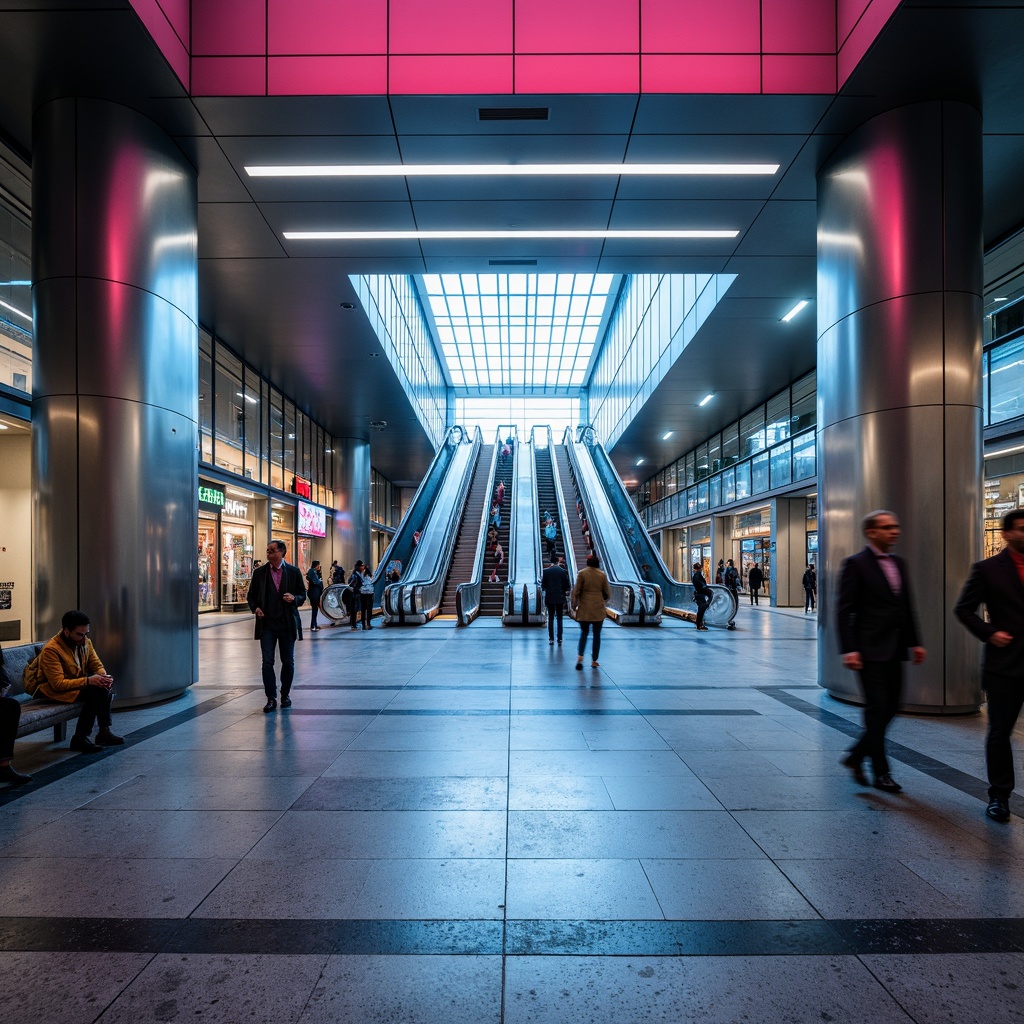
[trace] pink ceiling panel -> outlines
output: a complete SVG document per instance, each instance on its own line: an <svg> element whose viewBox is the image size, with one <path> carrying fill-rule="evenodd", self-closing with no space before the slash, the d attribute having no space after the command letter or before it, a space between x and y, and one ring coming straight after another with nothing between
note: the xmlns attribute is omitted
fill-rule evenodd
<svg viewBox="0 0 1024 1024"><path fill-rule="evenodd" d="M899 5L900 0L872 0L845 42L841 42L838 58L838 85L842 87Z"/></svg>
<svg viewBox="0 0 1024 1024"><path fill-rule="evenodd" d="M179 37L187 44L190 38L191 14L191 0L159 0L159 5L171 26Z"/></svg>
<svg viewBox="0 0 1024 1024"><path fill-rule="evenodd" d="M823 0L761 0L762 16L762 48L765 53L836 53L836 17L834 5Z"/></svg>
<svg viewBox="0 0 1024 1024"><path fill-rule="evenodd" d="M191 64L192 77L191 94L195 96L230 96L265 95L266 59L261 57L193 57Z"/></svg>
<svg viewBox="0 0 1024 1024"><path fill-rule="evenodd" d="M646 54L641 57L641 88L644 93L687 93L704 94L761 93L761 59L758 55L736 54L704 55L674 55Z"/></svg>
<svg viewBox="0 0 1024 1024"><path fill-rule="evenodd" d="M219 0L212 2L194 2L192 10L192 42L191 51L193 55L252 55L266 53L266 0Z"/></svg>
<svg viewBox="0 0 1024 1024"><path fill-rule="evenodd" d="M475 3L467 3L463 0L390 0L389 47L390 54L510 54L512 50L512 0L481 0Z"/></svg>
<svg viewBox="0 0 1024 1024"><path fill-rule="evenodd" d="M762 58L763 70L763 92L769 94L835 94L837 59L831 55L779 55L767 54Z"/></svg>
<svg viewBox="0 0 1024 1024"><path fill-rule="evenodd" d="M416 55L412 56L390 56L389 61L389 92L393 94L465 94L478 93L511 94L513 90L512 55Z"/></svg>
<svg viewBox="0 0 1024 1024"><path fill-rule="evenodd" d="M761 49L761 23L760 0L641 0L641 42L644 53L759 53Z"/></svg>
<svg viewBox="0 0 1024 1024"><path fill-rule="evenodd" d="M640 59L638 55L626 54L561 54L557 55L517 55L515 59L515 91L520 94L537 93L638 93L640 88Z"/></svg>
<svg viewBox="0 0 1024 1024"><path fill-rule="evenodd" d="M189 57L186 45L189 38L186 1L185 21L180 30L166 15L157 0L132 0L133 8L179 79L188 88Z"/></svg>
<svg viewBox="0 0 1024 1024"><path fill-rule="evenodd" d="M268 0L268 53L296 55L309 54L383 54L387 52L387 0Z"/></svg>
<svg viewBox="0 0 1024 1024"><path fill-rule="evenodd" d="M870 6L871 0L836 0L837 33L839 46L843 44L866 9Z"/></svg>
<svg viewBox="0 0 1024 1024"><path fill-rule="evenodd" d="M558 4L547 0L515 0L515 45L517 53L637 53L639 49L639 0L559 0Z"/></svg>
<svg viewBox="0 0 1024 1024"><path fill-rule="evenodd" d="M276 57L268 57L268 95L383 95L387 93L387 56L375 55Z"/></svg>

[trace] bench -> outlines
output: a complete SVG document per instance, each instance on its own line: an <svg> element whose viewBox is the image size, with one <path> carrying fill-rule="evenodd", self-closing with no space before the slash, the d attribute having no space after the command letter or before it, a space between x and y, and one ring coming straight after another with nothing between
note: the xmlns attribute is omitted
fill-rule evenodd
<svg viewBox="0 0 1024 1024"><path fill-rule="evenodd" d="M54 742L66 740L67 722L78 718L83 706L77 703L63 703L34 698L24 691L23 678L25 667L42 650L43 644L30 643L2 648L0 652L0 689L8 685L7 695L15 698L22 704L17 738L52 727Z"/></svg>

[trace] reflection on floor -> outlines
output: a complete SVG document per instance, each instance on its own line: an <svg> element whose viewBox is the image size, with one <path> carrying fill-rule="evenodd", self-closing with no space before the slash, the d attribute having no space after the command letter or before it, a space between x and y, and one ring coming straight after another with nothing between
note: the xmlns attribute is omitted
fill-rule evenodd
<svg viewBox="0 0 1024 1024"><path fill-rule="evenodd" d="M577 627L568 621L565 646L549 646L545 634L480 622L460 631L446 621L417 629L323 630L298 646L294 707L266 717L250 621L226 621L201 632L202 683L181 700L116 716L127 745L98 755L73 755L39 739L18 742L15 765L37 777L30 787L0 793L0 1007L10 1021L27 1022L464 1022L668 1021L757 1022L1021 1021L1018 985L1024 969L1024 839L1018 803L1009 826L984 819L983 718L900 718L892 728L895 777L907 788L897 797L857 787L837 762L858 722L858 710L832 701L815 684L815 618L764 608L741 608L738 631L698 633L682 624L604 631L600 668L573 672Z"/></svg>

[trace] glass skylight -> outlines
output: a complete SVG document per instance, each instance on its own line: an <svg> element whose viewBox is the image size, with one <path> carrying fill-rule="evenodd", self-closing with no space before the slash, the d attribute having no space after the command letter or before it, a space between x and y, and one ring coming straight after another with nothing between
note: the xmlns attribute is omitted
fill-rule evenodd
<svg viewBox="0 0 1024 1024"><path fill-rule="evenodd" d="M527 388L536 393L572 395L582 388L616 274L488 274L484 275L423 275L420 279L424 305L433 317L443 356L455 388L466 394L511 394Z"/></svg>

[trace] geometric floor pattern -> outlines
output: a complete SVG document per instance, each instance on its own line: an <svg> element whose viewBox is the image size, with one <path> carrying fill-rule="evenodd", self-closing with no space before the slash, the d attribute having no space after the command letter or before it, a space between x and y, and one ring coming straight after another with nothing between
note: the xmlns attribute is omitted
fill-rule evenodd
<svg viewBox="0 0 1024 1024"><path fill-rule="evenodd" d="M0 1011L11 1022L437 1022L848 1022L1024 1022L1024 834L1018 797L1008 826L984 818L984 716L899 718L890 730L893 774L906 788L897 796L857 787L837 761L858 729L859 711L830 698L815 684L816 622L798 611L741 607L737 631L698 632L678 621L655 628L605 627L598 669L573 670L577 627L567 620L564 646L549 646L543 630L504 629L486 620L458 630L448 620L417 628L325 629L298 644L294 707L266 717L251 619L204 619L200 637L201 682L178 701L115 715L126 745L95 755L74 755L39 735L17 742L15 766L34 775L32 785L0 792Z"/></svg>

